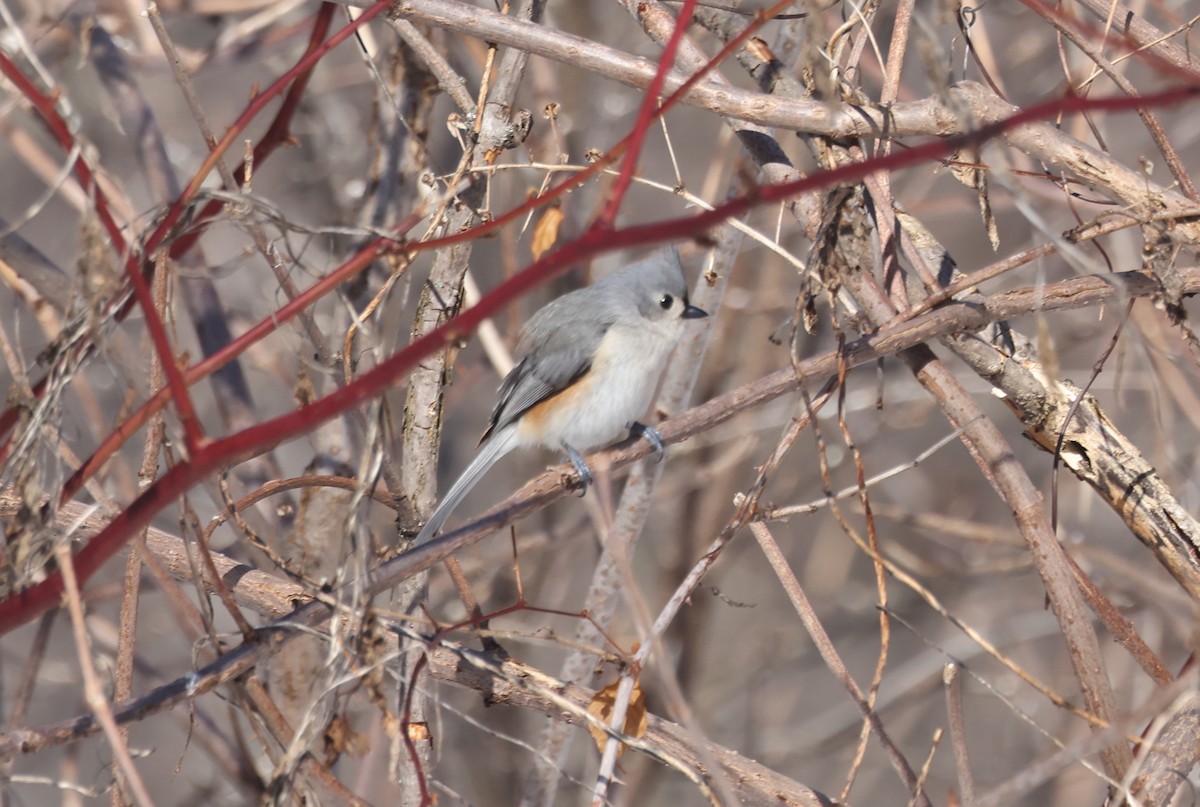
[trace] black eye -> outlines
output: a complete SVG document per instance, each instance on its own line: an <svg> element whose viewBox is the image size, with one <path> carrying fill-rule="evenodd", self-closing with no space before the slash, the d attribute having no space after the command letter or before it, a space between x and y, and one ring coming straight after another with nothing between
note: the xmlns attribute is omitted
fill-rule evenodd
<svg viewBox="0 0 1200 807"><path fill-rule="evenodd" d="M664 294L659 301L660 307L665 310L670 309L674 301L673 297L669 294Z"/></svg>

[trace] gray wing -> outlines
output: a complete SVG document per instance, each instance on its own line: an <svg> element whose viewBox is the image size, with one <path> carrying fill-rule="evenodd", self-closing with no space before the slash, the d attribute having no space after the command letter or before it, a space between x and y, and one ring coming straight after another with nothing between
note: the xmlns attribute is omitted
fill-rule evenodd
<svg viewBox="0 0 1200 807"><path fill-rule="evenodd" d="M485 441L496 431L512 423L532 407L567 388L590 369L593 356L603 336L611 324L611 318L600 315L582 292L589 291L585 289L556 299L538 311L527 324L519 348L525 355L503 380L488 428L480 442Z"/></svg>

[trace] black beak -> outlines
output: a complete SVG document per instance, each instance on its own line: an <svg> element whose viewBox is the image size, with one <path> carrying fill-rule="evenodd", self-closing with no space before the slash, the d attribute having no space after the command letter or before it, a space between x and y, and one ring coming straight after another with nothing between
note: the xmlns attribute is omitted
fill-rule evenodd
<svg viewBox="0 0 1200 807"><path fill-rule="evenodd" d="M708 313L702 309L692 305L687 305L680 316L685 319L690 319L703 318L708 316Z"/></svg>

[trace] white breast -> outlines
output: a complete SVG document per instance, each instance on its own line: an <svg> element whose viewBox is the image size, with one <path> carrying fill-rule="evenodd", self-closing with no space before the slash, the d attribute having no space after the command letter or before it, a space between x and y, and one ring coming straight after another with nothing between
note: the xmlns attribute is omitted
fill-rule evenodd
<svg viewBox="0 0 1200 807"><path fill-rule="evenodd" d="M550 448L559 448L564 442L581 451L587 451L607 445L625 436L630 425L647 414L678 333L679 327L663 328L666 323L650 324L643 320L635 325L614 325L605 335L588 374L577 383L580 388L574 396L571 389L563 392L563 405L549 413L542 423L540 439L530 439L535 435L525 435L530 442L538 442Z"/></svg>

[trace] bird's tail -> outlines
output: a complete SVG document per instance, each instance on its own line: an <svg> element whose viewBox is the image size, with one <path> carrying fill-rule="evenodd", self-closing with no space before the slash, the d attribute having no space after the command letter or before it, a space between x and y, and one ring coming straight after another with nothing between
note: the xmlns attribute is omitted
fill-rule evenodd
<svg viewBox="0 0 1200 807"><path fill-rule="evenodd" d="M446 493L430 518L416 538L413 545L418 546L432 539L460 502L490 468L502 457L517 446L517 435L515 426L511 425L492 435L481 447L476 457Z"/></svg>

